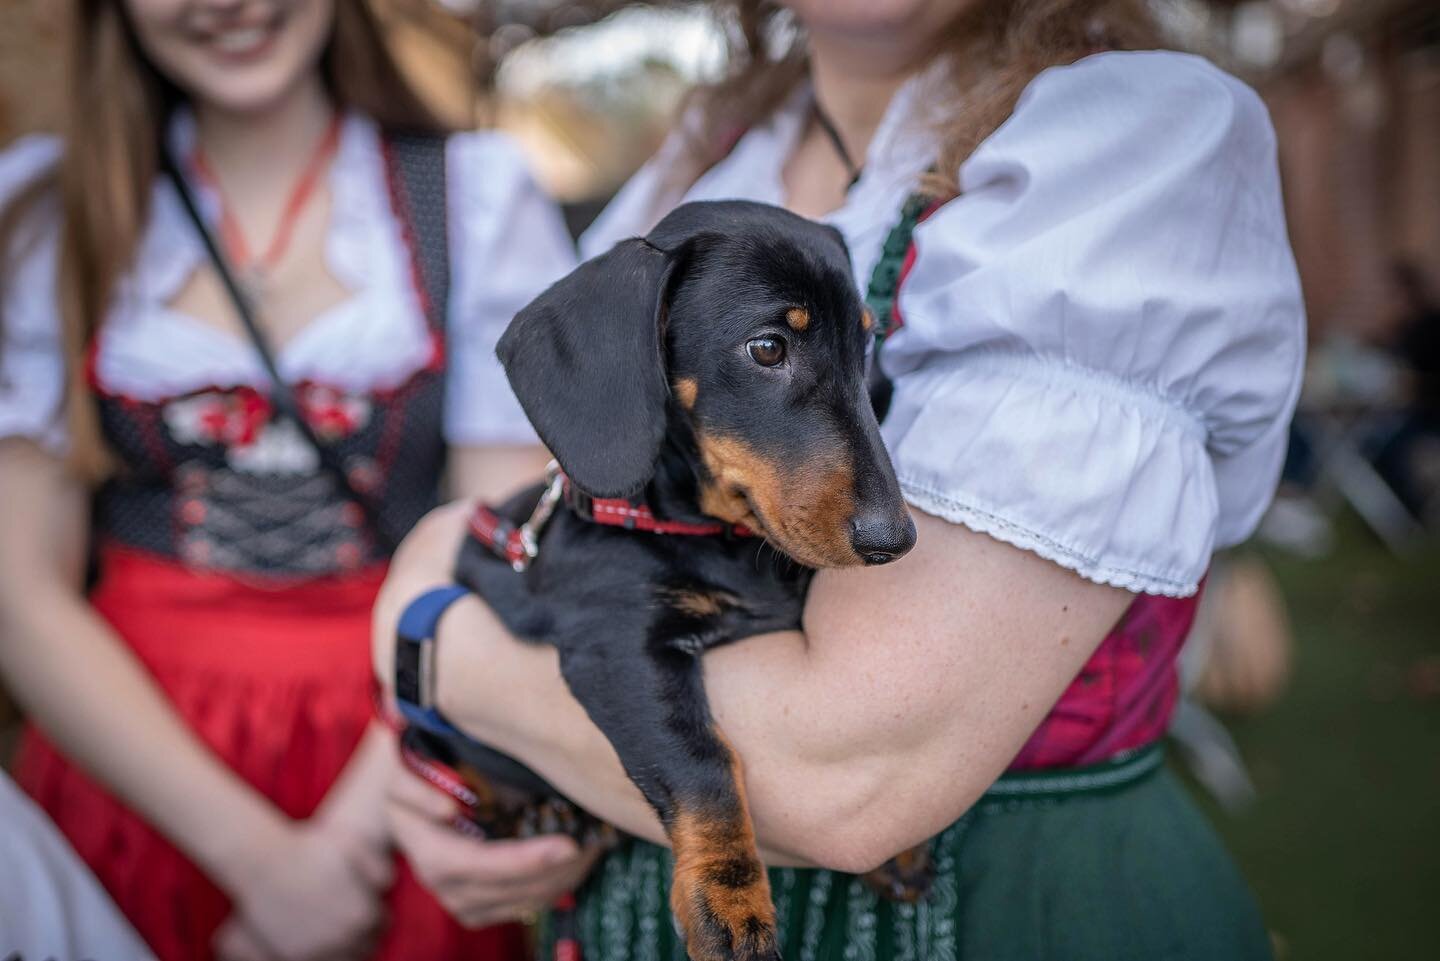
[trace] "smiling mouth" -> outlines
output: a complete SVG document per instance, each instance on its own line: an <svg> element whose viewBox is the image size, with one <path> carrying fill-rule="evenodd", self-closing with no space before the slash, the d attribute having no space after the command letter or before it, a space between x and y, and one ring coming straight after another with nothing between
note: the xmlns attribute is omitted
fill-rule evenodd
<svg viewBox="0 0 1440 961"><path fill-rule="evenodd" d="M217 34L211 41L211 45L220 52L229 55L242 55L253 52L267 42L273 34L273 30L268 26L258 26L230 30Z"/></svg>
<svg viewBox="0 0 1440 961"><path fill-rule="evenodd" d="M204 46L226 60L243 61L255 59L267 52L280 33L288 15L284 8L277 8L261 21L241 24L233 24L213 29L196 30L191 33L193 41Z"/></svg>

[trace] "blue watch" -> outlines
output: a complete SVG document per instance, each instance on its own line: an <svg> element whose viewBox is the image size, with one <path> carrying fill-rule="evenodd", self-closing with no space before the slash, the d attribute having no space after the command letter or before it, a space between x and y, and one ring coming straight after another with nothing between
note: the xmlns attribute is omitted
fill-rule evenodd
<svg viewBox="0 0 1440 961"><path fill-rule="evenodd" d="M398 624L394 666L395 691L399 712L410 725L441 735L461 737L466 736L441 714L436 703L435 654L436 646L435 639L438 622L452 604L469 593L467 588L457 585L449 585L428 590L411 601L402 613Z"/></svg>

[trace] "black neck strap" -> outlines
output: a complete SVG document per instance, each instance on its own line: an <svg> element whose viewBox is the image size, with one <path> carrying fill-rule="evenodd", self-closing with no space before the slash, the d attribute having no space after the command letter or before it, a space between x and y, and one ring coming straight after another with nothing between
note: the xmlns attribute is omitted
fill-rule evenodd
<svg viewBox="0 0 1440 961"><path fill-rule="evenodd" d="M830 142L845 168L849 178L846 187L847 191L855 186L864 174L863 165L856 164L852 158L836 125L819 103L818 99L812 99L812 110L817 124Z"/></svg>

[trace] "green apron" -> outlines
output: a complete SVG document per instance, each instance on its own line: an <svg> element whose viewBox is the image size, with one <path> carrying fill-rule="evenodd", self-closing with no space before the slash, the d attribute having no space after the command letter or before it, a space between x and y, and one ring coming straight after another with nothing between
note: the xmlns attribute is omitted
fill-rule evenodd
<svg viewBox="0 0 1440 961"><path fill-rule="evenodd" d="M786 961L1215 961L1269 961L1269 941L1252 896L1208 824L1164 765L1160 747L1154 746L1089 768L1005 775L964 816L930 843L937 876L929 895L916 905L880 899L860 877L822 870L778 868L769 872L778 915L781 952ZM580 892L579 931L585 961L685 961L686 955L667 906L673 860L667 848L631 840L609 855Z"/></svg>

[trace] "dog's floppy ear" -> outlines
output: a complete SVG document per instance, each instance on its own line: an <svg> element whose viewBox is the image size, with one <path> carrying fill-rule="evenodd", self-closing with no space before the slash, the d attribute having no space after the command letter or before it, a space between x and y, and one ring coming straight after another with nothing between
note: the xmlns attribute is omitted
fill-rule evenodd
<svg viewBox="0 0 1440 961"><path fill-rule="evenodd" d="M660 324L671 258L642 239L632 239L585 263L553 285L517 315L499 341L497 352L513 389L539 435L577 487L596 497L619 497L633 493L651 478L664 436L668 393Z"/></svg>

